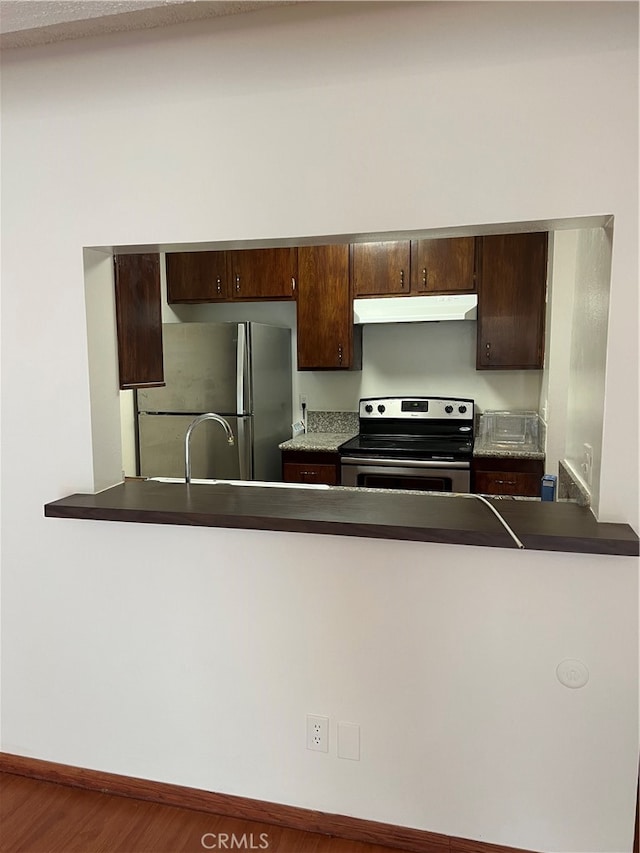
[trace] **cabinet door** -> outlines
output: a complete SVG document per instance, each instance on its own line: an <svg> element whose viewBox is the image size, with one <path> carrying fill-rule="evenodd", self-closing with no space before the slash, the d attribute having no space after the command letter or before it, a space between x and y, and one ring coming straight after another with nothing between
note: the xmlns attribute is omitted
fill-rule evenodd
<svg viewBox="0 0 640 853"><path fill-rule="evenodd" d="M391 242L356 243L351 245L351 253L353 292L354 297L410 293L410 241Z"/></svg>
<svg viewBox="0 0 640 853"><path fill-rule="evenodd" d="M411 241L411 293L434 293L471 292L475 290L475 237L462 237L458 238L424 239Z"/></svg>
<svg viewBox="0 0 640 853"><path fill-rule="evenodd" d="M231 282L233 298L254 300L267 299L293 299L295 295L295 287L297 276L297 248L268 248L231 251L227 252L228 266Z"/></svg>
<svg viewBox="0 0 640 853"><path fill-rule="evenodd" d="M347 369L353 365L353 309L349 278L349 244L338 245L300 247L298 251L299 281L297 304L297 349L299 370L334 369Z"/></svg>
<svg viewBox="0 0 640 853"><path fill-rule="evenodd" d="M543 364L545 305L547 262L547 232L537 233L482 236L479 255L480 267L478 288L477 369L541 369Z"/></svg>
<svg viewBox="0 0 640 853"><path fill-rule="evenodd" d="M226 270L226 253L222 251L205 251L201 252L166 253L167 299L170 304L177 303L212 302L229 299L230 292Z"/></svg>
<svg viewBox="0 0 640 853"><path fill-rule="evenodd" d="M115 296L120 389L164 385L163 364L160 271L159 254L129 254L114 256Z"/></svg>

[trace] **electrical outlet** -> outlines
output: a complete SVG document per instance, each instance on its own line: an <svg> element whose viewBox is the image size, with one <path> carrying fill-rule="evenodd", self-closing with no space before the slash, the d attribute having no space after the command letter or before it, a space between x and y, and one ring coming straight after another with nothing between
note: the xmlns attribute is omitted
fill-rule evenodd
<svg viewBox="0 0 640 853"><path fill-rule="evenodd" d="M307 715L306 720L306 748L313 751L328 752L329 717L314 715Z"/></svg>
<svg viewBox="0 0 640 853"><path fill-rule="evenodd" d="M299 403L300 407L308 405L307 404L307 398L305 394L299 394Z"/></svg>

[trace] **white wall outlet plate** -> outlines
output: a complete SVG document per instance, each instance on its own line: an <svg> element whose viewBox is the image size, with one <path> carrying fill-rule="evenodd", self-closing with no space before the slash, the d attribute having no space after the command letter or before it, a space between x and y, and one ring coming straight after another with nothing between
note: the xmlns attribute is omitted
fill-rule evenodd
<svg viewBox="0 0 640 853"><path fill-rule="evenodd" d="M329 727L329 718L324 716L314 715L307 715L306 720L306 747L310 750L328 753Z"/></svg>

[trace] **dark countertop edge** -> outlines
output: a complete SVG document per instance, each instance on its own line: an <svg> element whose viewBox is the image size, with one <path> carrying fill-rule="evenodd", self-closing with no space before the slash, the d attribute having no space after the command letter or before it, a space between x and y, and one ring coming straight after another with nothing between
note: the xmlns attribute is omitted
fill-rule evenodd
<svg viewBox="0 0 640 853"><path fill-rule="evenodd" d="M161 524L355 536L360 537L515 549L515 543L488 510L478 505L473 521L465 526L431 526L419 523L385 523L384 501L393 500L394 496L374 495L380 502L379 520L341 520L323 516L322 505L312 514L305 508L298 514L281 500L282 514L277 514L278 498L273 489L252 487L253 496L269 491L269 512L261 513L251 512L251 499L247 500L247 512L221 512L218 507L208 510L194 506L180 506L181 499L173 484L154 483L154 496L165 494L172 506L159 507L154 500L147 501L139 484L122 483L97 494L75 494L44 505L44 517ZM496 507L528 550L635 556L640 553L638 537L628 524L597 523L588 509L572 505L571 531L562 529L554 510L567 505L496 503ZM447 509L447 521L453 519L454 502ZM235 500L242 504L241 494L235 492ZM225 493L210 492L220 500ZM428 496L415 496L415 500L429 500ZM196 486L200 489L215 489L215 486ZM338 492L315 492L319 496ZM529 510L517 509L527 505Z"/></svg>
<svg viewBox="0 0 640 853"><path fill-rule="evenodd" d="M127 513L120 509L89 508L79 507L60 508L51 503L45 506L45 517L83 519L140 523L259 530L279 532L310 533L406 541L415 541L447 544L510 548L517 548L508 535L469 530L464 532L464 542L458 532L437 528L424 528L389 526L356 522L283 518L260 516L237 516L200 513L180 516L176 513L156 510L145 510L136 519L125 517Z"/></svg>

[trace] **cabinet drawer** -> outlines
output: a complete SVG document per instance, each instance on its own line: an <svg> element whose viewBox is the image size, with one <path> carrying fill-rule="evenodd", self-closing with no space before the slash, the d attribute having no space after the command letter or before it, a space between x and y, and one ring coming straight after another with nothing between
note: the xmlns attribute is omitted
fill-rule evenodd
<svg viewBox="0 0 640 853"><path fill-rule="evenodd" d="M332 451L327 452L314 450L282 450L282 474L284 482L301 483L313 483L331 485L340 485L340 455Z"/></svg>
<svg viewBox="0 0 640 853"><path fill-rule="evenodd" d="M544 461L540 459L531 459L508 457L475 457L472 463L472 475L473 491L480 494L513 495L531 497L539 497L541 492L541 479L544 473Z"/></svg>
<svg viewBox="0 0 640 853"><path fill-rule="evenodd" d="M312 464L285 462L283 465L283 478L285 482L298 483L314 483L332 485L338 485L338 479L336 466L331 464Z"/></svg>
<svg viewBox="0 0 640 853"><path fill-rule="evenodd" d="M481 494L512 495L536 497L540 495L541 485L541 477L535 474L509 471L496 471L492 472L477 472L475 476L475 492Z"/></svg>

